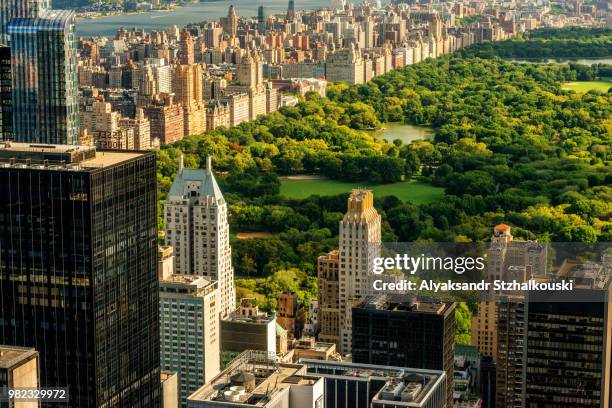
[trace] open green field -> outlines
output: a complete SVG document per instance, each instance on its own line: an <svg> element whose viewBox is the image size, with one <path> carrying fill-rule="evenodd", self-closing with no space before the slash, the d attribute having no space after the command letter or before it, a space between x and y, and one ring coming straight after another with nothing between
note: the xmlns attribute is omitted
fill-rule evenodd
<svg viewBox="0 0 612 408"><path fill-rule="evenodd" d="M597 90L603 92L607 92L612 86L612 80L600 80L598 81L585 81L567 82L562 84L562 89L567 90L572 90L578 92L587 92L591 90Z"/></svg>
<svg viewBox="0 0 612 408"><path fill-rule="evenodd" d="M376 185L360 183L355 183L324 179L308 179L304 180L286 179L282 179L280 191L281 195L293 198L304 198L314 195L335 195L350 191L354 188L366 188L372 190L375 197L381 197L393 195L404 201L410 201L417 204L426 203L438 200L444 195L443 189L426 183L411 180L389 184L380 184Z"/></svg>

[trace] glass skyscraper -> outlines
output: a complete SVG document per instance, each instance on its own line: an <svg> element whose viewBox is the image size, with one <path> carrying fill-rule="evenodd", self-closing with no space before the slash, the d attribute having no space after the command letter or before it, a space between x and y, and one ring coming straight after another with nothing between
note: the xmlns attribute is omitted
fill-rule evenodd
<svg viewBox="0 0 612 408"><path fill-rule="evenodd" d="M37 18L43 10L48 9L50 4L49 0L0 0L0 44L8 44L10 40L9 38L8 31L9 21L14 18Z"/></svg>
<svg viewBox="0 0 612 408"><path fill-rule="evenodd" d="M77 57L74 12L61 10L44 10L35 18L14 18L9 21L8 32L11 40L11 57L13 109L13 139L19 142L53 144L78 144L78 88Z"/></svg>
<svg viewBox="0 0 612 408"><path fill-rule="evenodd" d="M58 407L159 407L160 370L158 290L155 156L150 153L120 152L113 151L99 152L88 146L33 146L21 143L7 142L0 145L0 343L34 348L40 355L40 381L42 387L69 387L70 401L67 405L53 404Z"/></svg>

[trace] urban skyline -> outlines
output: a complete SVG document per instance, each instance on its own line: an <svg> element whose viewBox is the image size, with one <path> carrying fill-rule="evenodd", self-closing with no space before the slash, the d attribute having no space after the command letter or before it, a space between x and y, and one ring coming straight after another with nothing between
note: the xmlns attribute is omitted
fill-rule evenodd
<svg viewBox="0 0 612 408"><path fill-rule="evenodd" d="M9 0L0 2L0 131L0 407L135 407L404 408L609 407L612 403L612 337L610 333L610 195L609 128L612 64L517 63L521 56L560 57L570 52L612 57L612 9L606 2L452 1L336 2L311 11L290 0L282 13L271 12L263 2L253 17L242 17L239 3L229 5L221 18L155 30L119 28L114 36L76 37L77 18L157 11L171 13L186 7L169 2L122 2L121 7L85 4L76 10L54 10L47 1ZM377 258L407 256L468 261L479 255L485 267L472 274L453 273L455 281L571 282L571 293L489 289L478 293L433 291L378 290L375 281L395 289L401 281L447 280L449 267L425 268L403 275L400 269L374 270ZM48 388L68 397L54 400L40 393ZM40 394L28 400L19 392L29 388ZM389 134L397 126L400 139Z"/></svg>

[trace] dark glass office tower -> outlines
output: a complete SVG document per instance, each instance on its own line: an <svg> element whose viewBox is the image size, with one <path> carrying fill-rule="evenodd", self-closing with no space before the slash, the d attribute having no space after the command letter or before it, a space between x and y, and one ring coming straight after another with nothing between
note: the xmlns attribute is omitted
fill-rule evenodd
<svg viewBox="0 0 612 408"><path fill-rule="evenodd" d="M263 5L258 6L258 14L257 18L258 24L258 32L261 34L265 33L265 32L267 28L267 21L266 11Z"/></svg>
<svg viewBox="0 0 612 408"><path fill-rule="evenodd" d="M405 295L379 295L366 298L352 308L352 362L358 363L426 369L443 370L447 376L447 408L452 408L454 367L454 321L455 307L453 303L444 303L436 300L415 298Z"/></svg>
<svg viewBox="0 0 612 408"><path fill-rule="evenodd" d="M53 10L45 10L36 18L15 18L10 20L8 30L11 41L11 53L14 140L25 143L78 144L78 94L77 53L73 11Z"/></svg>
<svg viewBox="0 0 612 408"><path fill-rule="evenodd" d="M295 19L295 1L293 0L289 0L288 5L287 13L286 18L289 21L291 21Z"/></svg>
<svg viewBox="0 0 612 408"><path fill-rule="evenodd" d="M589 297L593 302L576 303L546 302L532 296L528 304L528 329L526 349L525 388L525 408L547 408L566 407L579 408L608 406L610 395L610 385L611 379L610 358L612 351L610 322L612 307L610 300L610 278L606 278L605 285L595 289L574 289L572 296L580 296L584 299Z"/></svg>
<svg viewBox="0 0 612 408"><path fill-rule="evenodd" d="M69 407L159 407L160 366L159 361L158 282L156 271L157 241L155 157L149 153L97 151L91 146L36 146L18 143L0 143L0 344L34 347L40 354L41 385L47 387L68 386L71 399Z"/></svg>

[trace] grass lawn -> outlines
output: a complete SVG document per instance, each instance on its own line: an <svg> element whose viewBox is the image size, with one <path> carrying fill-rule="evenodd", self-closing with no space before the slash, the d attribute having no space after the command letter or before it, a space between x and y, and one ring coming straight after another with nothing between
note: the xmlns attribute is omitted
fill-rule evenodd
<svg viewBox="0 0 612 408"><path fill-rule="evenodd" d="M562 89L567 90L572 90L578 92L587 92L591 90L598 90L605 93L608 89L612 87L612 80L600 80L598 81L587 81L567 82L562 84Z"/></svg>
<svg viewBox="0 0 612 408"><path fill-rule="evenodd" d="M355 183L324 179L314 180L299 180L282 178L281 183L280 194L292 198L304 198L314 195L335 195L350 191L354 188L366 188L372 190L375 197L380 197L394 195L404 201L410 201L417 204L425 203L435 201L443 197L444 193L443 189L426 183L415 181L407 181L388 184L380 184L376 185L360 183Z"/></svg>

